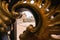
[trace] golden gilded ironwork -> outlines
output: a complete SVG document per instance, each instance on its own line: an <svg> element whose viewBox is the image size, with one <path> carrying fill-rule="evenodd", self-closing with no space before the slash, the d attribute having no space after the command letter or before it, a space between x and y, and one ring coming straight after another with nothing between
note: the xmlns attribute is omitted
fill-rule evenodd
<svg viewBox="0 0 60 40"><path fill-rule="evenodd" d="M0 25L1 27L0 27L0 31L4 30L5 31L4 28L7 28L9 24L12 24L12 22L13 20L12 19L16 19L17 16L19 16L18 12L15 11L17 7L19 7L22 8L22 7L27 8L27 7L33 9L34 11L36 11L37 14L38 14L39 19L37 19L38 21L36 21L38 23L36 27L32 27L32 29L31 30L29 30L31 27L28 27L28 30L25 31L23 34L20 35L20 38L21 40L55 40L54 38L51 38L51 34L56 34L60 32L60 29L59 28L60 28L60 4L56 6L53 6L52 3L51 3L52 1L51 0L26 0L26 1L22 0L21 1L20 0L12 6L12 8L11 11L9 11L8 6L9 6L9 3L6 2L6 1L2 1L2 0L0 0ZM31 32L31 30L35 30ZM40 20L42 20L41 22ZM41 19L40 16L41 16ZM29 31L28 30L29 30ZM57 40L58 40L58 39Z"/></svg>

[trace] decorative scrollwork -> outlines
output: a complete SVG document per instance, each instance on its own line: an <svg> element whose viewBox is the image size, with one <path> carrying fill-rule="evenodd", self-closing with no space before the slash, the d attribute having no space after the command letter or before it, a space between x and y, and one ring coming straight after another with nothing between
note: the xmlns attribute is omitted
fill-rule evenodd
<svg viewBox="0 0 60 40"><path fill-rule="evenodd" d="M37 14L39 19L35 19L39 21L36 21L37 23L36 27L32 27L32 28L31 27L28 27L28 30L26 29L26 31L22 35L20 35L21 40L50 40L51 39L55 40L54 38L51 38L51 34L58 34L60 32L60 29L59 29L60 27L59 26L60 26L60 4L58 5L57 4L54 6L52 5L52 0L19 0L19 1L17 1L16 3L13 4L13 6L11 6L11 9L9 9L10 4L4 0L4 1L0 0L0 25L1 27L0 27L0 31L2 31L7 28L11 24L16 21L14 21L16 19L16 17L18 17L20 14L18 14L18 12L16 11L18 7L19 8L19 7L22 8L23 7L23 8L33 9L36 13ZM31 28L31 30L29 30ZM37 16L36 17L37 18ZM33 30L31 31L31 30ZM5 30L6 31L6 30ZM58 40L58 39L57 39Z"/></svg>

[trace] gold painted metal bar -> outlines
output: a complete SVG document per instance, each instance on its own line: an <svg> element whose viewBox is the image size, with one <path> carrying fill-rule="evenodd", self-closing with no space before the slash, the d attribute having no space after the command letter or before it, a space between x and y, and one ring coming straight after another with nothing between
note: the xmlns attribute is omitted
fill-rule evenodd
<svg viewBox="0 0 60 40"><path fill-rule="evenodd" d="M30 3L31 0L26 0L28 4L29 3Z"/></svg>
<svg viewBox="0 0 60 40"><path fill-rule="evenodd" d="M7 32L7 28L6 30L7 26L1 18L0 19L0 32Z"/></svg>
<svg viewBox="0 0 60 40"><path fill-rule="evenodd" d="M45 3L43 7L41 8L45 9L49 8L51 4L51 1L47 0L45 0Z"/></svg>
<svg viewBox="0 0 60 40"><path fill-rule="evenodd" d="M7 16L3 15L1 11L0 12L0 18L4 20L3 21L7 24L10 24L11 22L11 18L10 20Z"/></svg>

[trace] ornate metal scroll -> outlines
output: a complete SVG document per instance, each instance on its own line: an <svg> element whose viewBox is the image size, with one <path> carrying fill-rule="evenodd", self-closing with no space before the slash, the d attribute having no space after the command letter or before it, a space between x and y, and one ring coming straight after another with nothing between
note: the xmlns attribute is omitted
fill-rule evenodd
<svg viewBox="0 0 60 40"><path fill-rule="evenodd" d="M2 0L0 0L0 25L1 25L1 27L0 30L2 31L3 28L7 28L8 25L12 24L14 22L14 19L16 19L17 16L19 16L16 10L20 7L21 8L23 7L23 8L33 9L37 13L38 16L38 19L37 19L37 16L35 16L37 21L36 22L37 22L37 24L36 27L32 27L33 28L29 27L27 28L26 31L22 35L20 35L20 38L21 40L50 40L51 39L51 40L56 40L54 38L51 37L51 34L59 34L60 33L60 4L53 5L52 3L53 3L52 0L20 0L13 4L12 6L9 4L10 3L4 0L2 1ZM9 9L9 6L11 6L11 9ZM27 30L27 29L30 29L31 28L31 30ZM33 30L31 31L31 30ZM58 40L58 39L57 40Z"/></svg>

